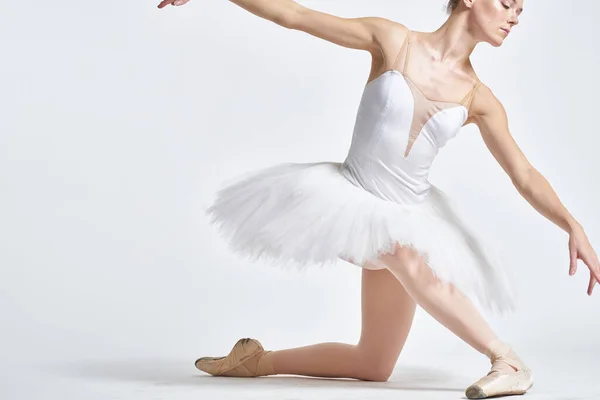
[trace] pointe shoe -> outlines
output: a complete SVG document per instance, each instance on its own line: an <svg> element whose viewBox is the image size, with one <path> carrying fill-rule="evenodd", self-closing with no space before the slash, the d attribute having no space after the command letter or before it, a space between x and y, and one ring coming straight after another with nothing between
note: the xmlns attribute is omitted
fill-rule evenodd
<svg viewBox="0 0 600 400"><path fill-rule="evenodd" d="M507 344L495 340L491 345L488 356L490 357L492 367L489 373L467 388L465 392L468 399L481 399L493 396L520 395L524 394L532 387L534 380L532 373L514 353L511 354L511 347ZM500 362L505 363L513 367L516 371L507 373L500 369Z"/></svg>
<svg viewBox="0 0 600 400"><path fill-rule="evenodd" d="M269 357L262 358L272 351L265 351L260 342L254 339L246 338L241 338L233 347L229 354L224 357L202 357L195 361L196 368L213 376L242 377L253 377L271 375L275 374Z"/></svg>

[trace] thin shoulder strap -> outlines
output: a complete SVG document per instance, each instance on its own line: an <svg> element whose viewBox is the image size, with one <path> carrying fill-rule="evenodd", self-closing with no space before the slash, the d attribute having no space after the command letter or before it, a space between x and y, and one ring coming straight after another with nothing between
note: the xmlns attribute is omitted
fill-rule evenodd
<svg viewBox="0 0 600 400"><path fill-rule="evenodd" d="M411 30L408 30L407 38L408 44L407 43L407 48L405 56L404 66L403 67L402 72L405 73L407 66L409 58L411 46Z"/></svg>
<svg viewBox="0 0 600 400"><path fill-rule="evenodd" d="M481 84L482 83L477 77L477 81L471 90L466 95L461 102L461 104L465 105L466 108L469 109L473 98L477 90Z"/></svg>
<svg viewBox="0 0 600 400"><path fill-rule="evenodd" d="M407 49L405 57L404 67L402 70L403 74L404 73L407 63L409 54L411 38L411 31L409 28L408 31L404 41L398 52L393 65L392 68L397 70L397 66L398 60L404 48L407 47Z"/></svg>

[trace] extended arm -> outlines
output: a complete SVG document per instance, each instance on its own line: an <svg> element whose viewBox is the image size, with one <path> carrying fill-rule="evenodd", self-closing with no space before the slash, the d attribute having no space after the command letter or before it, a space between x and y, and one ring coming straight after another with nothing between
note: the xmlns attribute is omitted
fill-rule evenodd
<svg viewBox="0 0 600 400"><path fill-rule="evenodd" d="M509 131L507 117L504 107L489 88L482 86L476 97L479 96L479 113L474 115L472 119L478 127L484 142L492 154L507 174L518 191L538 212L564 230L569 233L574 229L579 227L579 223L575 219L566 209L549 183L539 171L532 166L516 143ZM473 107L477 107L474 100Z"/></svg>
<svg viewBox="0 0 600 400"><path fill-rule="evenodd" d="M582 227L566 209L549 183L528 161L514 140L509 130L505 109L500 102L486 86L482 85L472 104L473 115L470 119L478 126L484 141L489 150L507 174L520 194L541 214L571 235L569 240L570 262L570 275L576 272L578 258L583 260L590 270L590 282L587 293L591 295L595 282L600 280L600 262L587 237Z"/></svg>
<svg viewBox="0 0 600 400"><path fill-rule="evenodd" d="M229 0L233 3L255 15L289 29L299 30L344 47L363 50L367 51L377 56L381 56L381 48L380 39L386 39L388 30L397 28L398 24L390 20L380 17L368 17L348 18L340 17L308 8L292 0ZM163 0L158 7L162 8L169 4L183 5L191 0L181 0L180 4L173 0Z"/></svg>

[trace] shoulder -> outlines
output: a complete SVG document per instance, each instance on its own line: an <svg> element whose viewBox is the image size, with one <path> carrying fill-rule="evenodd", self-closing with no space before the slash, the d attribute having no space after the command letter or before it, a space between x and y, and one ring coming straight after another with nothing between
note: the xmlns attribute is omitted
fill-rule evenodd
<svg viewBox="0 0 600 400"><path fill-rule="evenodd" d="M505 109L502 103L498 98L490 87L482 82L477 78L479 85L473 96L470 109L470 116L467 123L472 122L478 125L480 125L484 119L495 118L503 118L505 115Z"/></svg>
<svg viewBox="0 0 600 400"><path fill-rule="evenodd" d="M395 56L408 35L409 29L406 25L383 17L367 17L371 25L373 37L376 44L376 52L373 52L373 56L382 57L384 62Z"/></svg>
<svg viewBox="0 0 600 400"><path fill-rule="evenodd" d="M381 35L390 35L406 33L408 31L408 27L403 24L384 17L374 16L369 17L365 17L359 18L373 27L375 32Z"/></svg>
<svg viewBox="0 0 600 400"><path fill-rule="evenodd" d="M401 44L404 40L408 34L409 28L404 24L381 17L374 17L375 19L374 24L377 24L377 29L374 31L377 36L378 42L383 45L397 44Z"/></svg>

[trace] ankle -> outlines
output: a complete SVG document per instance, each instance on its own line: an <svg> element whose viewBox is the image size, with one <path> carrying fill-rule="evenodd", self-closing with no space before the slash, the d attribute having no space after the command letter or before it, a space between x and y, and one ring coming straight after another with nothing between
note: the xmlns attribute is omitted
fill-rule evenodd
<svg viewBox="0 0 600 400"><path fill-rule="evenodd" d="M521 370L525 367L520 358L516 354L509 344L498 339L494 339L489 343L485 352L489 359L492 365L492 371L505 372L513 372Z"/></svg>
<svg viewBox="0 0 600 400"><path fill-rule="evenodd" d="M484 351L484 354L493 362L497 358L506 356L512 351L511 346L507 343L497 338L488 342L487 346Z"/></svg>
<svg viewBox="0 0 600 400"><path fill-rule="evenodd" d="M258 356L256 367L256 374L259 376L276 375L277 373L274 368L273 359L273 351L266 351Z"/></svg>

